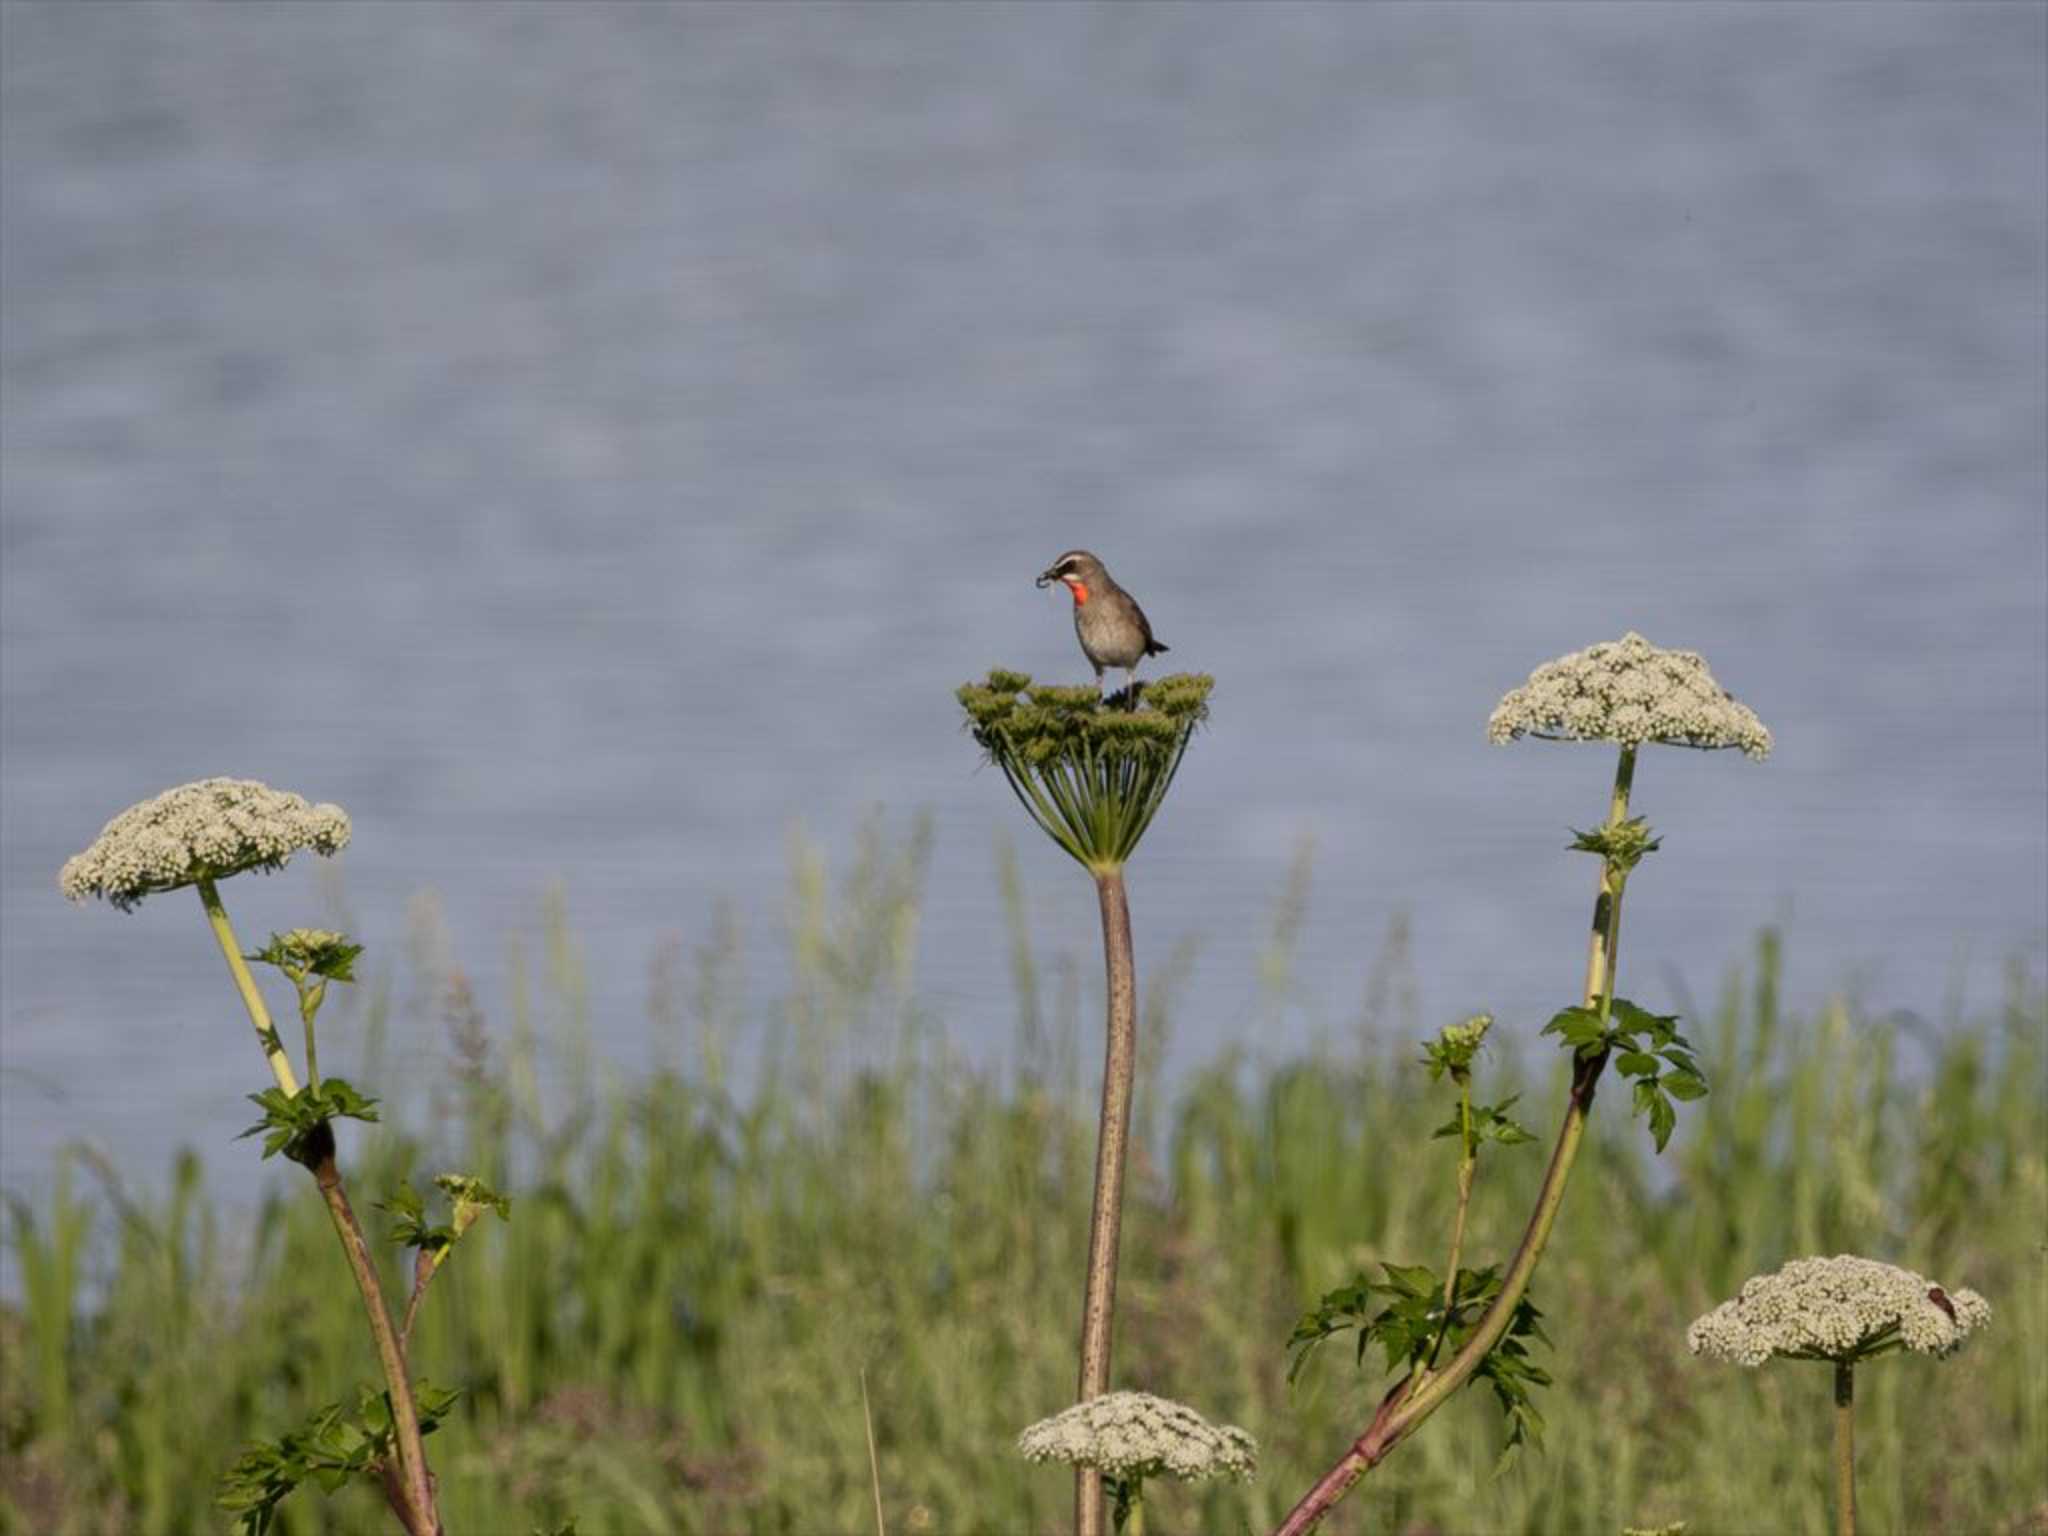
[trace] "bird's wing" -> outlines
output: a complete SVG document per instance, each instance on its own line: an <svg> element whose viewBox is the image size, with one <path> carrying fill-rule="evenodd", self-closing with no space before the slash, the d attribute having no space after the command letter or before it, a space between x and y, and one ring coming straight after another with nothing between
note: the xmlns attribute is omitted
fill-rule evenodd
<svg viewBox="0 0 2048 1536"><path fill-rule="evenodd" d="M1131 605L1145 642L1141 654L1150 655L1165 653L1170 648L1155 639L1149 622L1140 605L1132 598Z"/></svg>

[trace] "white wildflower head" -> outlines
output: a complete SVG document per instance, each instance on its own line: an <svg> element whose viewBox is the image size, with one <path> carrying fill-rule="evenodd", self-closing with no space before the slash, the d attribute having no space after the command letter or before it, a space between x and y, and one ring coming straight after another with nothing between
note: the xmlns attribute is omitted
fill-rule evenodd
<svg viewBox="0 0 2048 1536"><path fill-rule="evenodd" d="M1058 1461L1095 1467L1107 1476L1133 1481L1163 1475L1191 1481L1220 1476L1246 1481L1256 1471L1257 1447L1252 1435L1237 1426L1213 1426L1189 1406L1141 1392L1119 1391L1098 1396L1030 1426L1019 1437L1018 1448L1032 1462Z"/></svg>
<svg viewBox="0 0 2048 1536"><path fill-rule="evenodd" d="M249 869L276 870L298 849L311 848L326 856L348 844L351 826L345 812L333 804L310 805L303 797L250 780L211 778L177 787L127 809L108 823L91 846L65 863L58 878L62 894L75 901L98 895L126 911L148 894L191 884L203 878L221 879Z"/></svg>
<svg viewBox="0 0 2048 1536"><path fill-rule="evenodd" d="M1718 685L1699 653L1656 648L1633 630L1618 641L1600 643L1545 663L1531 674L1527 683L1504 696L1488 720L1488 739L1500 744L1526 734L1548 739L1612 741L1629 747L1655 742L1709 749L1735 747L1758 761L1769 755L1772 735L1753 712Z"/></svg>
<svg viewBox="0 0 2048 1536"><path fill-rule="evenodd" d="M1901 1347L1941 1359L1957 1351L1969 1334L1989 1320L1991 1306L1973 1290L1948 1291L1915 1272L1858 1256L1793 1260L1776 1273L1748 1279L1739 1295L1694 1321L1687 1334L1691 1352L1754 1367L1773 1357L1850 1362Z"/></svg>

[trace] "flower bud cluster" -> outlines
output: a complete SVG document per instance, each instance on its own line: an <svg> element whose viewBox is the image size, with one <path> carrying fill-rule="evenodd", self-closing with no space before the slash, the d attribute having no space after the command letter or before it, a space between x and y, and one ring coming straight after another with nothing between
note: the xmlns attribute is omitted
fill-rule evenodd
<svg viewBox="0 0 2048 1536"><path fill-rule="evenodd" d="M1854 1255L1794 1260L1775 1273L1748 1279L1737 1296L1694 1321L1687 1334L1691 1352L1754 1367L1774 1357L1847 1361L1898 1346L1940 1358L1956 1352L1969 1334L1989 1320L1991 1306L1973 1290L1946 1291L1916 1272Z"/></svg>
<svg viewBox="0 0 2048 1536"><path fill-rule="evenodd" d="M1094 687L1062 685L1034 685L1028 675L996 668L984 683L964 685L956 692L976 741L990 752L1002 751L1036 766L1082 751L1143 756L1171 754L1207 715L1207 701L1214 679L1200 674L1175 674L1140 687L1140 708L1110 705Z"/></svg>
<svg viewBox="0 0 2048 1536"><path fill-rule="evenodd" d="M249 869L275 870L302 847L330 856L348 844L350 819L337 805L308 803L303 797L251 780L210 778L174 788L129 808L109 822L91 846L65 863L58 878L62 894L75 901L98 895L126 911L150 893L174 889L204 878L221 879Z"/></svg>
<svg viewBox="0 0 2048 1536"><path fill-rule="evenodd" d="M1488 739L1501 744L1525 734L1551 739L1612 741L1629 747L1654 742L1710 749L1734 747L1758 761L1768 756L1773 738L1755 713L1718 685L1700 654L1654 647L1638 633L1630 632L1618 641L1600 643L1550 661L1533 671L1527 683L1505 695L1488 720Z"/></svg>
<svg viewBox="0 0 2048 1536"><path fill-rule="evenodd" d="M1493 1023L1492 1015L1480 1012L1457 1024L1444 1026L1434 1041L1425 1041L1423 1062L1429 1069L1433 1081L1449 1071L1455 1079L1462 1081L1469 1072L1470 1067Z"/></svg>
<svg viewBox="0 0 2048 1536"><path fill-rule="evenodd" d="M1191 1481L1219 1476L1248 1480L1256 1469L1257 1447L1252 1435L1237 1426L1213 1426L1191 1407L1141 1392L1121 1391L1098 1396L1030 1426L1019 1436L1018 1447L1026 1460L1092 1466L1106 1475L1129 1480L1164 1475Z"/></svg>

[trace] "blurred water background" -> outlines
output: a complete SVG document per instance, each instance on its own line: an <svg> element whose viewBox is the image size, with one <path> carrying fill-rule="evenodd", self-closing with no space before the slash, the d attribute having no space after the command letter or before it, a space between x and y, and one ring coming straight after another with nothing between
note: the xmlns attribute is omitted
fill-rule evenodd
<svg viewBox="0 0 2048 1536"><path fill-rule="evenodd" d="M951 688L995 662L1080 679L1065 603L1030 580L1058 550L1092 546L1143 600L1175 663L1217 674L1215 716L1131 872L1141 972L1192 936L1173 1058L1282 1057L1352 1027L1389 925L1405 919L1416 1012L1430 1022L1484 1006L1524 1033L1575 993L1593 869L1562 843L1601 814L1611 761L1598 749L1483 741L1490 705L1540 660L1627 629L1698 650L1778 734L1771 762L1661 750L1638 773L1638 803L1666 836L1630 902L1623 989L1665 1006L1709 995L1759 923L1785 923L1790 1001L1844 989L1929 1022L1997 999L2001 963L2048 957L2047 9L2030 5L1156 7L110 6L0 6L0 1178L31 1189L66 1138L92 1136L141 1173L195 1138L228 1181L254 1175L224 1144L262 1070L189 894L154 898L132 916L65 906L54 872L124 805L194 776L243 774L345 805L356 826L338 886L308 864L225 890L244 935L341 914L402 986L409 908L429 889L487 1008L554 886L583 945L598 1051L622 1073L645 1066L654 957L704 941L730 899L762 1028L777 1014L793 865L843 867L868 807L933 818L915 990L970 1059L1015 1051L996 841L1017 838L1031 924L1094 993L1095 903L961 736ZM1276 991L1270 931L1309 845L1311 887ZM392 1043L423 1069L448 1049L425 1027Z"/></svg>

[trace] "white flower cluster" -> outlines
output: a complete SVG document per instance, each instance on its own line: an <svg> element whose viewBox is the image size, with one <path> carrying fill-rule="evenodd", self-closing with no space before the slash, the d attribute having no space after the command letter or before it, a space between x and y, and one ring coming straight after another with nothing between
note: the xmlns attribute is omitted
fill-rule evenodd
<svg viewBox="0 0 2048 1536"><path fill-rule="evenodd" d="M1940 1358L1959 1350L1967 1335L1988 1321L1991 1308L1984 1298L1970 1290L1946 1291L1913 1271L1852 1255L1794 1260L1775 1273L1748 1279L1738 1296L1694 1321L1687 1334L1691 1352L1757 1367L1773 1356L1843 1361L1896 1345Z"/></svg>
<svg viewBox="0 0 2048 1536"><path fill-rule="evenodd" d="M1019 1437L1018 1448L1032 1462L1056 1461L1093 1466L1105 1474L1124 1479L1141 1479L1161 1474L1190 1481L1223 1476L1245 1481L1256 1471L1257 1447L1252 1435L1237 1426L1213 1426L1189 1406L1141 1392L1119 1391L1096 1397L1030 1426Z"/></svg>
<svg viewBox="0 0 2048 1536"><path fill-rule="evenodd" d="M1700 748L1738 748L1755 760L1769 756L1772 735L1753 712L1718 685L1699 653L1660 649L1632 631L1618 641L1600 643L1545 663L1531 674L1527 683L1504 696L1488 720L1488 738L1498 745L1525 734L1554 739L1611 741L1632 746L1654 741Z"/></svg>
<svg viewBox="0 0 2048 1536"><path fill-rule="evenodd" d="M89 848L65 862L58 878L62 894L75 901L98 895L126 911L148 894L190 884L203 877L219 879L252 868L274 871L301 847L330 855L348 844L351 827L346 813L333 804L313 805L297 794L275 790L255 780L211 778L177 787L127 809L108 823Z"/></svg>

